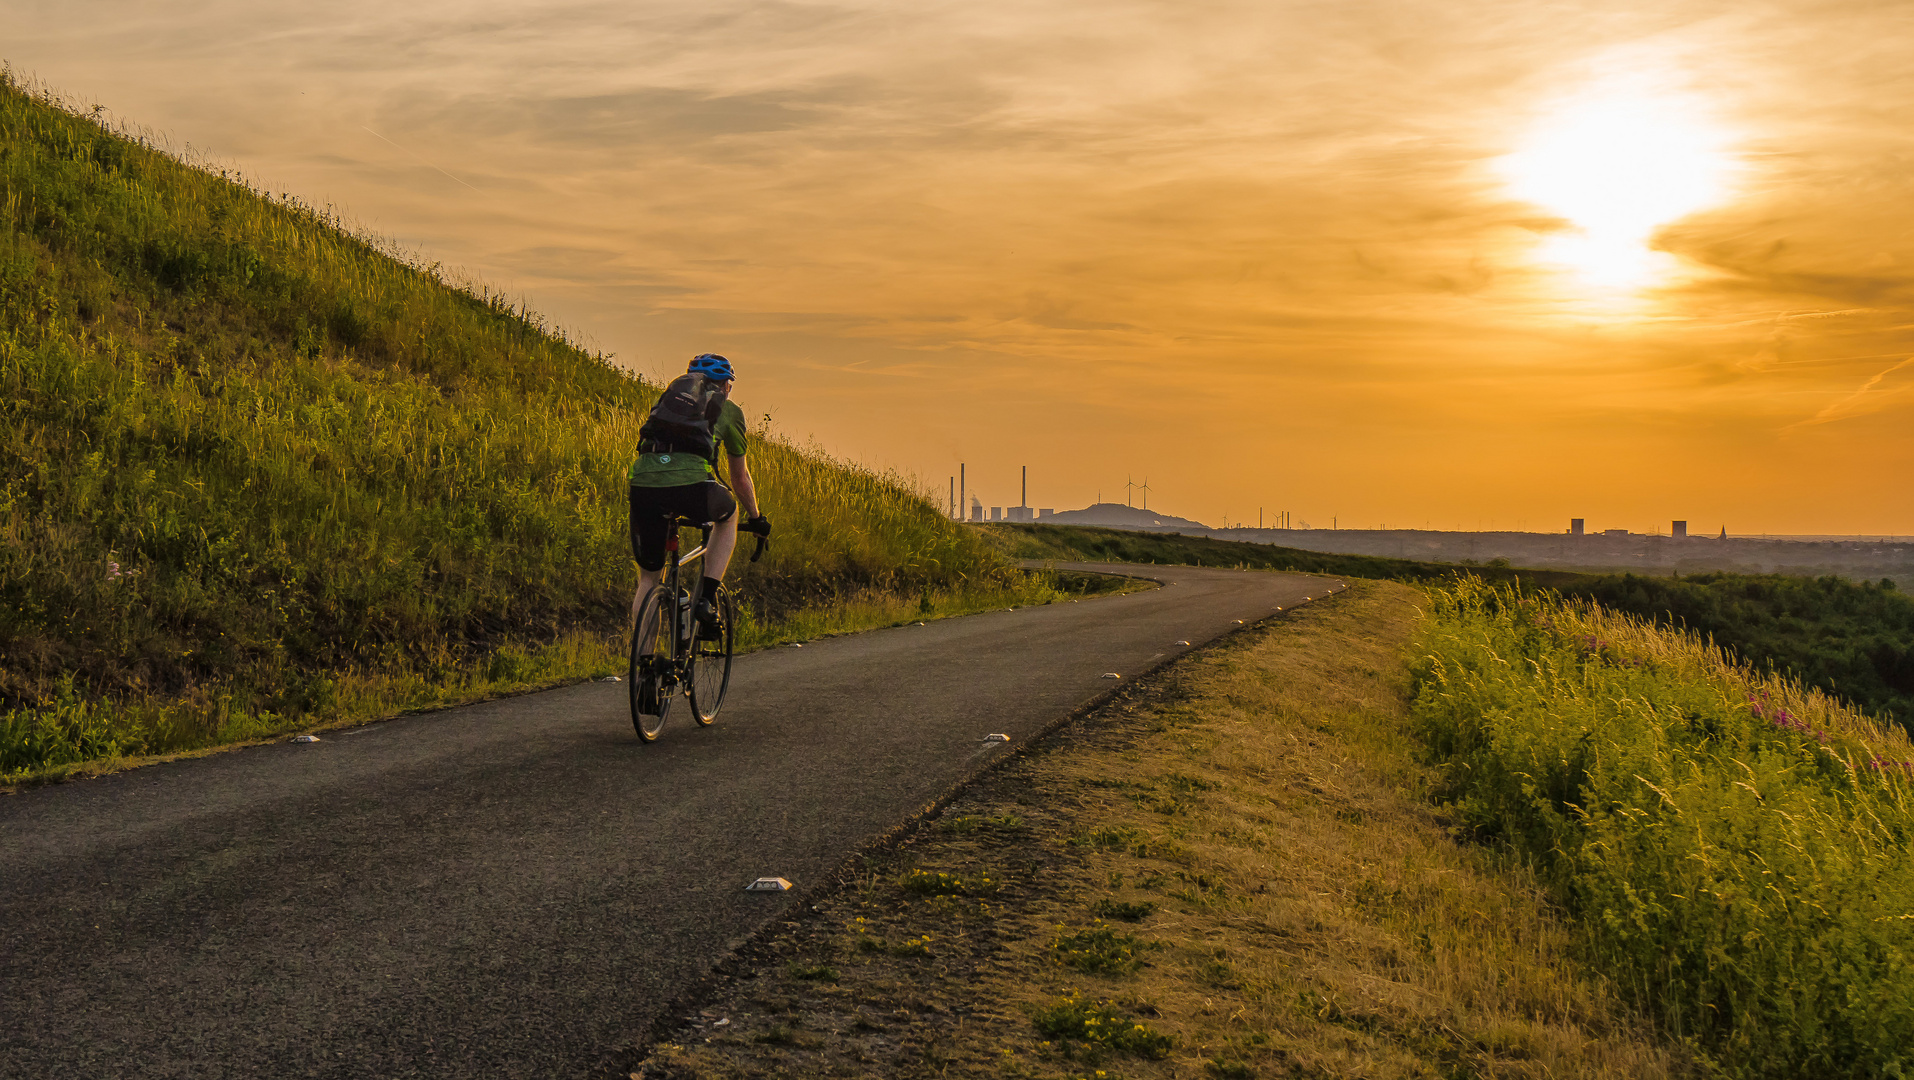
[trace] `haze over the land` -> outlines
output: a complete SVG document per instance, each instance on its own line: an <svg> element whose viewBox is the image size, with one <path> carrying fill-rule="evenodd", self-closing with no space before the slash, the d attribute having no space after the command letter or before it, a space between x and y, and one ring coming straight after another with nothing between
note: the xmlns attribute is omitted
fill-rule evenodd
<svg viewBox="0 0 1914 1080"><path fill-rule="evenodd" d="M1699 532L1914 533L1914 128L1914 7L1889 3L1371 0L1351 3L651 3L262 5L221 1L7 3L2 53L15 71L318 203L515 293L649 376L710 348L739 361L746 408L848 457L912 471L940 490L961 459L988 504L1016 503L1017 465L1032 465L1031 503L1062 508L1121 497L1126 476L1150 480L1153 508L1214 522L1284 509L1314 525L1474 528L1652 528L1683 517Z"/></svg>

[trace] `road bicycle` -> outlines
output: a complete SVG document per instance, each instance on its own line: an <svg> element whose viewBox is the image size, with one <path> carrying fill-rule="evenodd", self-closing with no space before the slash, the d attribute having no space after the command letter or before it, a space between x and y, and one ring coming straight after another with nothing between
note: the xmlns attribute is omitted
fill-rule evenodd
<svg viewBox="0 0 1914 1080"><path fill-rule="evenodd" d="M665 575L640 606L634 626L627 679L634 730L644 743L657 740L675 698L685 696L699 726L708 726L716 720L729 683L737 621L734 591L722 585L713 601L720 621L715 637L702 632L693 614L702 584L702 574L690 575L691 587L681 585L681 572L705 555L714 523L674 517L667 537ZM701 541L693 550L680 555L679 531L687 526L700 529ZM756 562L765 551L768 536L759 531L751 562Z"/></svg>

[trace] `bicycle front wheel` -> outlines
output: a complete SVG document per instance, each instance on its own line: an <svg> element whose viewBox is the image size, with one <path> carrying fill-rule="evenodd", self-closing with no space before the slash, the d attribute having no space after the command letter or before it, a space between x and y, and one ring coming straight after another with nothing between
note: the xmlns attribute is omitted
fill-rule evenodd
<svg viewBox="0 0 1914 1080"><path fill-rule="evenodd" d="M662 588L654 588L641 605L634 628L627 679L634 730L643 742L654 742L660 734L676 688L671 677L672 615L666 603L668 593Z"/></svg>
<svg viewBox="0 0 1914 1080"><path fill-rule="evenodd" d="M689 657L690 675L690 694L694 717L700 725L710 725L716 719L728 686L737 621L735 598L730 589L721 587L715 597L720 619L720 630L716 640L707 640L699 636L694 639Z"/></svg>

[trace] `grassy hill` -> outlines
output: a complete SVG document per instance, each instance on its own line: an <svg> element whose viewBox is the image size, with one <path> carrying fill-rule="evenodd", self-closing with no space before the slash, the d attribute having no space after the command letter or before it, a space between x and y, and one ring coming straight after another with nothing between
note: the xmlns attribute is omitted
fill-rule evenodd
<svg viewBox="0 0 1914 1080"><path fill-rule="evenodd" d="M413 266L306 205L188 165L0 80L0 710L0 777L119 755L163 753L253 737L295 726L458 700L610 668L635 580L626 531L625 473L654 390L499 296L450 286L434 267ZM998 553L898 482L771 439L752 448L753 471L778 537L764 563L736 567L750 610L747 641L1035 598L1045 587L1009 569Z"/></svg>

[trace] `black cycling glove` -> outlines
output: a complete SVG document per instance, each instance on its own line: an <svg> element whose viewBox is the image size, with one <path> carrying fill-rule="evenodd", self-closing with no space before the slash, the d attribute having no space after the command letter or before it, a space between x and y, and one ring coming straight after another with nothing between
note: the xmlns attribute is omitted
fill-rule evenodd
<svg viewBox="0 0 1914 1080"><path fill-rule="evenodd" d="M769 538L771 532L771 524L765 516L761 514L748 519L739 527L744 531L756 534L761 537Z"/></svg>

